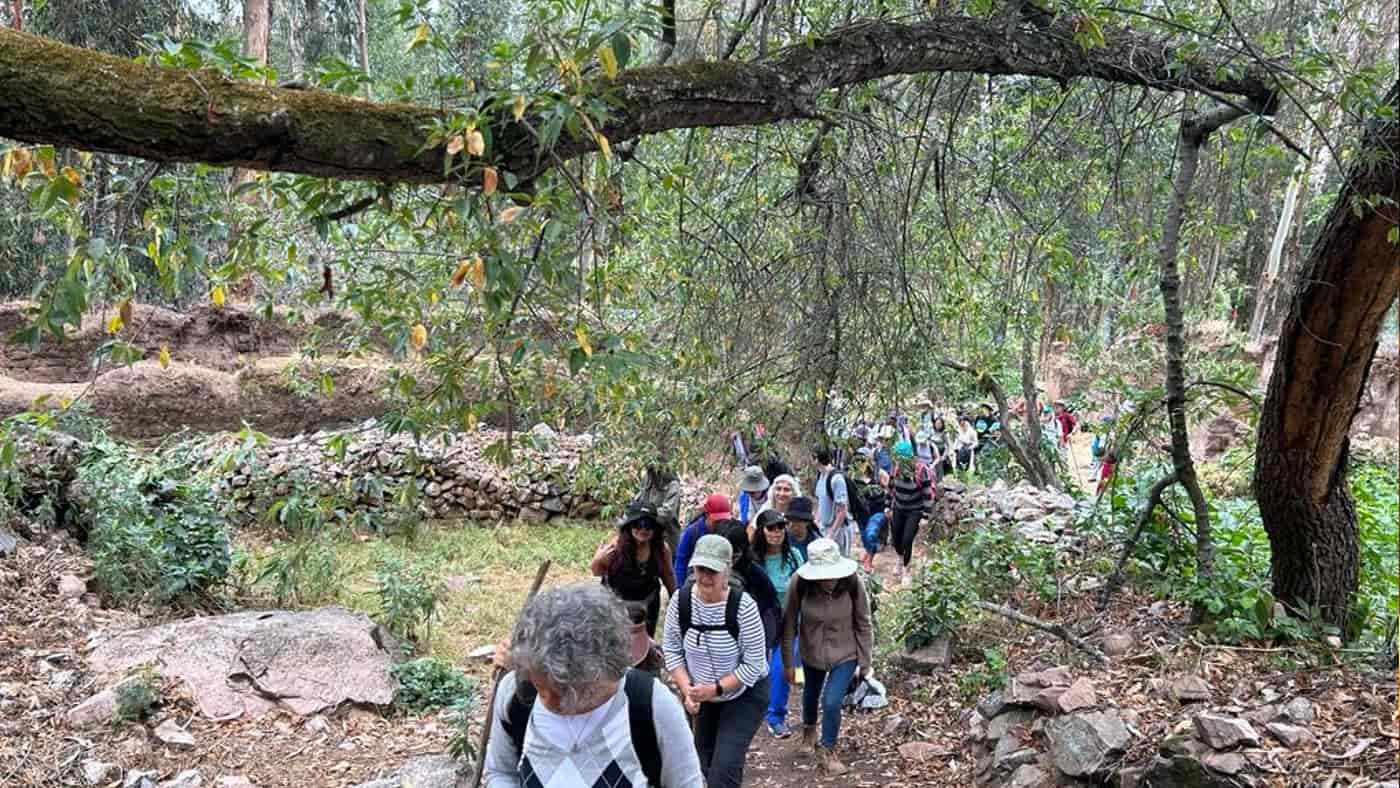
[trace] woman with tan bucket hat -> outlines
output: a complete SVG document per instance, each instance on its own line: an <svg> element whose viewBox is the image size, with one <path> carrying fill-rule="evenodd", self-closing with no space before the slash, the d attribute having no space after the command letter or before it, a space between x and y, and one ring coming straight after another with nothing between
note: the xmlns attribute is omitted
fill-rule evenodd
<svg viewBox="0 0 1400 788"><path fill-rule="evenodd" d="M812 747L822 760L822 766L829 774L843 774L848 770L835 753L840 724L841 705L853 678L869 674L874 636L866 588L856 574L857 562L841 556L835 541L823 538L809 544L807 561L797 572L787 591L783 625L782 662L787 681L794 680L793 640L800 642L800 660L805 677L802 714L804 747ZM820 740L817 735L818 709L822 714Z"/></svg>

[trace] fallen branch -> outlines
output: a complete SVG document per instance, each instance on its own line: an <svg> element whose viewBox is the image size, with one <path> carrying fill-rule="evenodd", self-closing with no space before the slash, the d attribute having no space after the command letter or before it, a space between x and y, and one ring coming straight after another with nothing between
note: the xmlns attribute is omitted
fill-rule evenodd
<svg viewBox="0 0 1400 788"><path fill-rule="evenodd" d="M493 670L492 683L485 711L485 717L476 752L477 761L471 783L471 788L479 788L483 779L486 751L494 721L494 707L499 683L507 670L498 665ZM522 605L522 614L539 590L553 561L546 559L540 565L533 583Z"/></svg>
<svg viewBox="0 0 1400 788"><path fill-rule="evenodd" d="M979 608L1000 615L1009 619L1056 636L1101 662L1109 662L1108 657L1100 651L1079 637L1072 634L1062 624L1046 622L1005 606L983 601L978 601L974 604Z"/></svg>
<svg viewBox="0 0 1400 788"><path fill-rule="evenodd" d="M1133 531L1125 545L1112 573L1100 594L1097 607L1101 612L1106 606L1111 596L1122 583L1122 575L1127 561L1137 543L1144 528L1166 489L1178 480L1174 472L1154 483L1151 488L1146 506L1139 515Z"/></svg>

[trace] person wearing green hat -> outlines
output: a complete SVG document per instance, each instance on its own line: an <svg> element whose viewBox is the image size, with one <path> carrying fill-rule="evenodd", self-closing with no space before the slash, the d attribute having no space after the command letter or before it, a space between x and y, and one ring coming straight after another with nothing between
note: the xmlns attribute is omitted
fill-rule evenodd
<svg viewBox="0 0 1400 788"><path fill-rule="evenodd" d="M843 557L834 541L821 537L810 544L807 561L798 570L788 589L783 620L782 659L786 680L795 680L794 642L800 643L800 660L805 678L802 709L803 745L818 756L826 773L838 775L849 771L836 755L842 703L853 678L869 674L873 644L873 630L868 596L864 585L856 573L856 561ZM821 718L820 739L817 728L819 710Z"/></svg>
<svg viewBox="0 0 1400 788"><path fill-rule="evenodd" d="M757 603L747 593L731 587L729 580L733 558L731 541L714 532L698 538L689 565L695 581L673 596L667 608L663 633L664 663L683 699L686 711L695 717L694 740L708 788L737 788L742 782L746 752L763 719L768 699L768 665L765 630Z"/></svg>
<svg viewBox="0 0 1400 788"><path fill-rule="evenodd" d="M931 512L934 493L929 469L915 458L912 445L907 441L902 441L895 445L895 471L889 484L892 541L901 562L899 571L903 585L910 585L912 580L908 570L912 557L912 550L922 518Z"/></svg>

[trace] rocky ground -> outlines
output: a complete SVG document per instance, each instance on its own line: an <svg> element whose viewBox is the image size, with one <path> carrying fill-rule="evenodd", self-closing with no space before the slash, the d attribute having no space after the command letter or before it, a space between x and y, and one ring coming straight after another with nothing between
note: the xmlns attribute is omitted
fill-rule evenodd
<svg viewBox="0 0 1400 788"><path fill-rule="evenodd" d="M1054 636L992 615L943 651L877 661L877 676L889 686L889 708L847 715L841 750L852 774L830 779L799 753L796 738L777 742L761 730L751 753L748 784L763 786L1176 785L1393 786L1398 774L1395 673L1371 670L1362 656L1336 649L1281 646L1231 647L1201 643L1191 632L1185 607L1123 592L1103 615L1095 614L1088 594L1066 596L1056 612L1063 620L1099 620L1088 645L1109 657L1103 663ZM0 548L0 786L355 786L387 777L374 787L448 785L455 768L442 758L454 730L444 715L386 712L383 670L395 651L362 615L332 612L260 617L236 613L216 628L188 620L193 611L109 610L87 588L88 567L79 547L61 533ZM113 722L110 692L131 666L144 662L164 666L159 705L145 721ZM1007 527L1029 527L1059 542L1071 538L1053 518L1060 501L1024 491L1004 490ZM318 640L354 643L355 682L341 681L348 667L313 645ZM1005 655L1008 683L995 692L985 674L984 649L995 646ZM890 578L894 558L886 552L877 559L877 574ZM1012 597L1007 603L1045 616L1032 600ZM409 781L393 777L406 762L413 768ZM800 692L794 692L792 721L796 722ZM886 611L899 602L886 592Z"/></svg>

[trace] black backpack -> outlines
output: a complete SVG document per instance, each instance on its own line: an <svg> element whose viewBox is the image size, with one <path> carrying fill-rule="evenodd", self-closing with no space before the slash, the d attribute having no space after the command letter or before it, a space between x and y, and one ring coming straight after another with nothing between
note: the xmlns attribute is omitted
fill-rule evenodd
<svg viewBox="0 0 1400 788"><path fill-rule="evenodd" d="M688 582L680 591L677 608L682 642L692 627L700 632L713 631L727 631L737 644L740 638L740 626L738 620L738 613L743 592L739 589L729 588L724 617L724 623L720 625L704 625L692 624L692 599L693 585Z"/></svg>
<svg viewBox="0 0 1400 788"><path fill-rule="evenodd" d="M641 670L629 669L624 678L624 689L627 699L631 742L649 784L655 788L661 787L662 760L652 716L652 700L655 677ZM509 700L502 724L519 753L523 753L524 738L529 719L537 694L535 686L517 673L518 682L516 691Z"/></svg>

